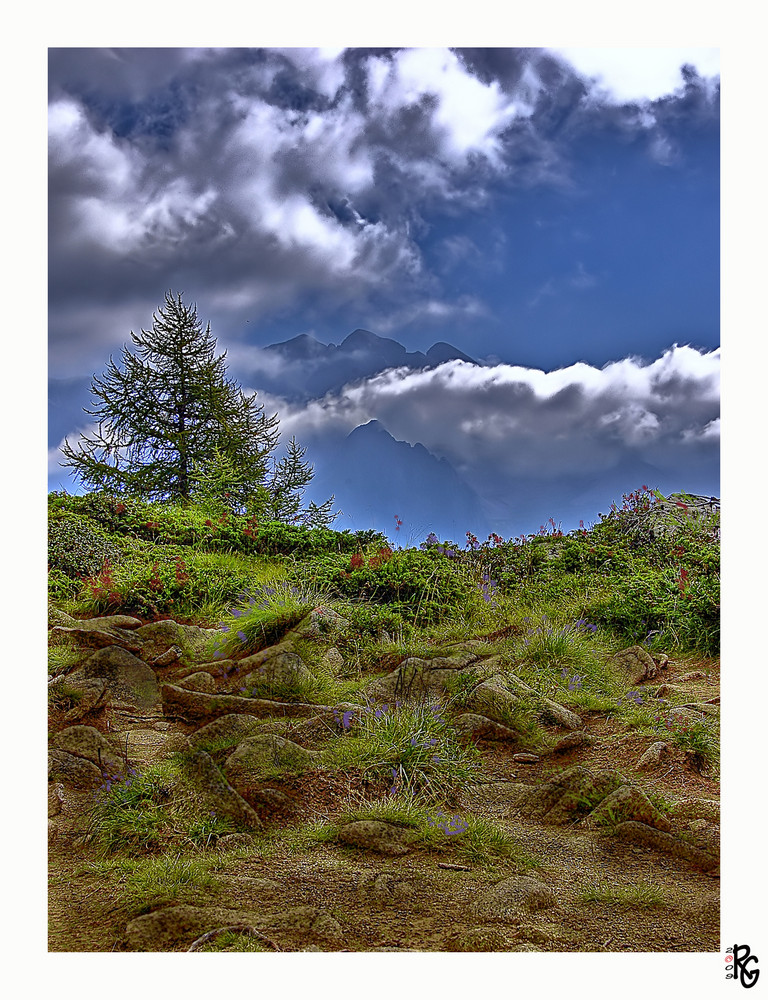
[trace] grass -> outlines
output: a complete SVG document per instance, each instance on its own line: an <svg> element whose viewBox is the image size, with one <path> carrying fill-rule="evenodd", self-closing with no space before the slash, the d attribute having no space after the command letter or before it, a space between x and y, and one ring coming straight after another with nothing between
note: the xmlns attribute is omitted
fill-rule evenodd
<svg viewBox="0 0 768 1000"><path fill-rule="evenodd" d="M360 799L328 806L328 818L261 829L246 847L213 850L237 825L212 814L186 779L184 754L131 774L116 775L94 798L86 833L99 859L93 863L106 879L116 879L131 916L164 904L199 901L226 891L219 875L245 859L261 860L319 850L340 858L353 849L336 844L340 824L355 819L377 819L408 828L415 838L414 848L473 866L535 868L539 862L501 826L461 810L458 794L480 774L480 752L457 733L451 714L469 708L470 694L487 673L477 664L453 671L445 704L374 705L365 698L368 685L403 659L452 655L461 644L485 635L494 640L475 647L501 677L515 675L536 693L518 698L505 717L522 747L536 750L548 742L540 721L541 698L550 698L580 713L603 714L624 730L666 742L696 765L718 772L719 730L717 718L683 722L671 714L685 696L671 692L665 702L652 698L652 684L630 689L610 665L611 654L635 642L679 661L718 654L716 586L718 548L692 531L672 542L637 545L620 511L585 532L481 545L451 556L408 548L387 555L380 540L357 541L334 531L313 535L298 527L266 526L270 544L257 551L254 539L222 527L214 539L201 511L177 516L169 513L159 534L138 522L134 534L102 523L105 538L121 552L118 560L83 581L66 560L50 572L49 595L53 606L78 617L128 612L150 620L167 617L219 630L219 656L237 659L278 641L320 603L342 615L348 625L301 637L292 645L308 670L279 681L253 682L241 693L280 700L362 705L358 712L340 712L318 743L317 766L371 780ZM582 901L648 909L669 904L654 886L614 886L597 881L582 889ZM63 637L50 642L48 673L64 673L84 656L82 649ZM216 939L204 951L263 950L263 942L237 934ZM48 696L57 708L71 708L82 695L64 682ZM241 740L218 738L202 746L219 764ZM87 505L58 497L55 516L76 519ZM691 598L680 591L681 567L686 569ZM668 815L672 805L648 792L655 805ZM331 646L341 654L343 665L325 658ZM279 785L287 770L278 768L269 777ZM150 519L160 522L164 515L159 507Z"/></svg>
<svg viewBox="0 0 768 1000"><path fill-rule="evenodd" d="M121 903L130 919L162 906L186 904L200 905L201 898L214 896L222 887L221 880L211 873L212 863L209 858L177 853L169 853L158 856L106 858L95 862L85 862L81 868L82 873L95 874L119 888Z"/></svg>
<svg viewBox="0 0 768 1000"><path fill-rule="evenodd" d="M478 773L479 753L473 746L462 746L458 734L438 704L417 704L367 709L356 718L349 712L340 719L344 732L322 751L325 765L341 769L354 768L389 781L393 790L423 795L434 800L441 800L451 795Z"/></svg>
<svg viewBox="0 0 768 1000"><path fill-rule="evenodd" d="M87 814L86 839L103 858L123 852L134 853L138 851L150 854L190 847L204 849L214 845L219 837L239 829L232 821L209 810L184 778L185 756L181 754L140 771L130 768L126 772L105 777L105 782L95 794L93 803Z"/></svg>
<svg viewBox="0 0 768 1000"><path fill-rule="evenodd" d="M671 902L668 896L661 890L649 884L626 887L612 886L604 882L596 881L589 885L579 893L580 901L586 903L592 902L629 908L653 908L670 906Z"/></svg>

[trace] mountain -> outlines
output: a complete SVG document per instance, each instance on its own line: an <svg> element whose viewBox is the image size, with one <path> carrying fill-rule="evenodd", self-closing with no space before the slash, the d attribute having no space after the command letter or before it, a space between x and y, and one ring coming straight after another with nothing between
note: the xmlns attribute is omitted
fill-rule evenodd
<svg viewBox="0 0 768 1000"><path fill-rule="evenodd" d="M419 544L432 530L441 538L463 543L468 528L486 537L490 530L482 511L480 500L472 488L463 482L448 462L435 456L419 443L413 445L394 439L378 421L372 420L340 439L314 442L311 449L311 459L316 469L307 498L320 502L333 493L336 498L335 509L343 511L333 526L339 529L348 527L354 530L372 528L382 531L399 544ZM402 522L400 529L396 529L396 517Z"/></svg>
<svg viewBox="0 0 768 1000"><path fill-rule="evenodd" d="M302 334L288 340L262 348L265 362L257 373L258 385L264 390L292 400L318 397L347 383L371 377L387 369L403 367L416 370L432 367L450 360L473 362L472 358L445 342L436 343L425 353L420 351L410 352L401 344L394 340L382 337L363 329L356 329L339 344L323 344L307 334Z"/></svg>

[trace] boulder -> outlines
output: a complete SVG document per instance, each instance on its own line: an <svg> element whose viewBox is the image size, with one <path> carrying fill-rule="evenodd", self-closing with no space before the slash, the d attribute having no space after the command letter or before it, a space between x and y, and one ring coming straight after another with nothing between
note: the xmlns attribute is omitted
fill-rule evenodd
<svg viewBox="0 0 768 1000"><path fill-rule="evenodd" d="M51 746L72 755L89 761L97 766L101 773L117 774L124 766L124 761L114 750L103 734L93 727L84 725L75 725L62 730L51 738Z"/></svg>
<svg viewBox="0 0 768 1000"><path fill-rule="evenodd" d="M669 745L665 742L661 741L657 741L652 744L641 756L636 765L637 769L651 769L660 766L666 756L667 757L670 751Z"/></svg>
<svg viewBox="0 0 768 1000"><path fill-rule="evenodd" d="M126 945L131 952L185 951L199 937L206 932L223 926L247 923L251 917L242 911L227 910L222 908L211 908L180 905L163 908L135 918L127 924L125 935Z"/></svg>
<svg viewBox="0 0 768 1000"><path fill-rule="evenodd" d="M414 836L410 831L389 823L375 820L358 820L346 824L341 827L338 834L339 842L391 856L401 856L409 852Z"/></svg>
<svg viewBox="0 0 768 1000"><path fill-rule="evenodd" d="M205 719L211 720L227 714L243 714L261 717L273 715L280 716L303 717L319 714L332 714L334 710L329 706L243 697L235 695L213 694L195 691L190 691L175 685L163 684L161 690L164 714L193 721Z"/></svg>
<svg viewBox="0 0 768 1000"><path fill-rule="evenodd" d="M71 706L65 712L64 721L69 724L74 724L93 711L99 710L106 707L110 701L107 685L103 678L87 678L73 674L72 675L55 677L49 684L49 698L57 707L62 704Z"/></svg>
<svg viewBox="0 0 768 1000"><path fill-rule="evenodd" d="M229 782L243 796L266 778L272 776L277 772L286 771L297 772L314 766L319 756L318 752L308 750L289 740L273 734L261 734L245 738L228 758L224 767L224 771Z"/></svg>
<svg viewBox="0 0 768 1000"><path fill-rule="evenodd" d="M671 824L652 804L645 794L638 788L629 784L623 784L608 794L593 810L584 823L585 827L593 829L602 826L613 826L626 821L636 821L666 832L671 831Z"/></svg>
<svg viewBox="0 0 768 1000"><path fill-rule="evenodd" d="M489 920L505 920L517 917L523 914L557 907L557 898L553 890L544 882L534 877L518 875L505 879L481 894L472 909L476 916Z"/></svg>
<svg viewBox="0 0 768 1000"><path fill-rule="evenodd" d="M507 685L505 675L496 674L478 684L467 698L465 703L466 707L470 712L484 716L493 721L508 725L511 718L520 706L519 698Z"/></svg>
<svg viewBox="0 0 768 1000"><path fill-rule="evenodd" d="M111 615L79 620L72 619L80 628L115 628L128 630L135 629L141 626L142 622L135 617L121 614Z"/></svg>
<svg viewBox="0 0 768 1000"><path fill-rule="evenodd" d="M115 627L93 626L79 624L75 626L54 626L51 631L61 635L67 635L84 647L100 649L111 646L119 646L133 653L142 653L143 643L132 631Z"/></svg>
<svg viewBox="0 0 768 1000"><path fill-rule="evenodd" d="M718 858L712 854L678 839L671 834L637 821L627 821L618 825L612 833L620 839L635 844L655 849L687 861L694 867L706 872L715 871L719 865Z"/></svg>
<svg viewBox="0 0 768 1000"><path fill-rule="evenodd" d="M248 827L260 828L262 823L255 811L225 779L208 753L201 751L196 751L191 758L190 765L194 781L213 811Z"/></svg>
<svg viewBox="0 0 768 1000"><path fill-rule="evenodd" d="M198 671L190 675L179 681L178 686L187 690L209 693L213 693L216 689L215 679L210 673L203 671Z"/></svg>
<svg viewBox="0 0 768 1000"><path fill-rule="evenodd" d="M547 721L553 721L563 727L570 730L580 730L583 726L583 722L580 716L556 702L548 698L540 698L540 716Z"/></svg>
<svg viewBox="0 0 768 1000"><path fill-rule="evenodd" d="M279 697L285 692L297 690L312 684L314 679L303 660L297 653L287 650L278 650L268 657L254 670L250 671L242 680L242 685L247 689L253 689L258 693L275 694Z"/></svg>
<svg viewBox="0 0 768 1000"><path fill-rule="evenodd" d="M445 659L425 659L417 657L409 657L390 673L372 682L368 689L369 695L375 699L388 700L422 700L438 698L445 692L446 682L449 678L453 677L458 666Z"/></svg>
<svg viewBox="0 0 768 1000"><path fill-rule="evenodd" d="M86 759L58 749L50 749L48 756L48 777L49 783L62 783L81 790L88 790L95 789L104 783L104 777L99 767Z"/></svg>
<svg viewBox="0 0 768 1000"><path fill-rule="evenodd" d="M328 606L318 606L295 627L285 635L288 640L295 638L302 639L316 639L334 633L343 635L349 630L350 624L348 620Z"/></svg>
<svg viewBox="0 0 768 1000"><path fill-rule="evenodd" d="M480 715L472 713L463 713L454 719L454 725L457 730L464 735L486 740L498 741L515 742L519 739L519 735L515 730Z"/></svg>
<svg viewBox="0 0 768 1000"><path fill-rule="evenodd" d="M154 672L144 661L123 648L113 645L99 650L82 663L76 673L86 679L96 678L104 680L110 695L114 700L124 702L134 707L145 709L153 706L160 701L157 679Z"/></svg>
<svg viewBox="0 0 768 1000"><path fill-rule="evenodd" d="M231 742L234 747L238 742L259 732L263 723L261 719L250 715L234 713L222 716L203 726L187 737L188 745L193 749L198 749L218 741Z"/></svg>
<svg viewBox="0 0 768 1000"><path fill-rule="evenodd" d="M143 644L143 657L148 663L165 653L174 645L179 646L194 662L201 662L207 657L215 639L221 635L219 629L207 629L196 626L183 625L169 619L145 624L134 631Z"/></svg>
<svg viewBox="0 0 768 1000"><path fill-rule="evenodd" d="M669 658L664 655L656 659L639 645L634 645L616 653L611 659L611 664L622 675L629 687L636 686L646 681L655 679L659 673L667 668Z"/></svg>

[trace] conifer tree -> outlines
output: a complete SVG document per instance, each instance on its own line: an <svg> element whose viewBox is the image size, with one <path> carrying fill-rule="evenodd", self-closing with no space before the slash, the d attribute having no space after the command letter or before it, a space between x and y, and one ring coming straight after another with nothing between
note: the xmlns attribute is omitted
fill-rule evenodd
<svg viewBox="0 0 768 1000"><path fill-rule="evenodd" d="M103 377L93 377L91 392L98 404L85 412L97 418L96 432L82 436L76 448L66 440L62 448L66 461L86 487L154 499L188 500L197 488L229 474L239 502L281 520L314 520L317 511L326 524L330 519L330 502L301 513L300 497L312 476L311 466L301 462L303 452L292 439L286 459L278 463L271 457L280 437L278 415L266 416L254 393L249 395L226 377L225 354L215 355L216 341L198 319L195 305L187 306L169 291L164 304L153 315L152 329L131 335L135 351L123 347L121 368L111 359Z"/></svg>

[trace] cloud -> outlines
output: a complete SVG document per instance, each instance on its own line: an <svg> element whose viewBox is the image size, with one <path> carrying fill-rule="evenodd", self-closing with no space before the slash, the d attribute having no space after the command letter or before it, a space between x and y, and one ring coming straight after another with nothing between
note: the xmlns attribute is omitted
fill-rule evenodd
<svg viewBox="0 0 768 1000"><path fill-rule="evenodd" d="M707 109L702 81L689 78L677 95L643 110L615 106L615 97L596 89L559 54L542 49L177 49L51 50L49 123L50 341L53 363L74 374L77 354L88 367L125 342L129 329L147 323L168 286L196 297L202 314L216 321L217 334L228 342L244 336L245 321L274 320L292 310L308 309L309 321L350 310L388 332L422 319L447 321L486 315L487 307L478 294L459 295L449 285L451 263L472 260L472 242L446 232L432 262L421 249L436 212L442 219L484 204L498 187L569 186L569 142L608 120L622 131L647 135L649 155L668 163L678 155L670 126L680 106ZM571 282L586 288L591 277L586 271L574 273ZM498 266L490 253L485 268Z"/></svg>
<svg viewBox="0 0 768 1000"><path fill-rule="evenodd" d="M498 482L511 484L528 477L543 479L574 475L598 475L631 453L646 462L670 469L684 460L692 443L716 449L719 439L719 351L704 354L690 347L675 346L650 363L628 357L599 369L583 363L550 372L503 364L487 368L456 360L427 371L395 369L299 407L273 397L269 405L280 412L283 433L309 439L328 433L345 433L373 418L379 420L396 439L422 444L439 457L445 457L472 483L491 477Z"/></svg>
<svg viewBox="0 0 768 1000"><path fill-rule="evenodd" d="M661 48L555 48L550 51L562 57L588 82L589 90L603 101L619 104L654 101L680 89L684 82L681 70L686 65L695 67L701 77L714 78L720 75L719 48L669 47Z"/></svg>

